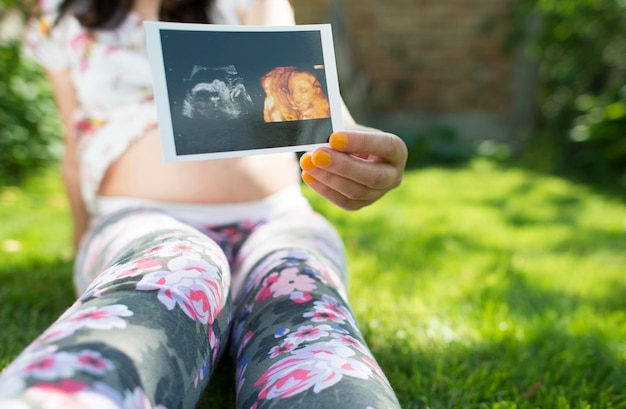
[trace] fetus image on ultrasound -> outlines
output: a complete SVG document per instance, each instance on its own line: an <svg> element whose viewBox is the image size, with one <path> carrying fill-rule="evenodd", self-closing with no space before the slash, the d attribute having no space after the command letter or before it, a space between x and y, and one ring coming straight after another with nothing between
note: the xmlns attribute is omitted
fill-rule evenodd
<svg viewBox="0 0 626 409"><path fill-rule="evenodd" d="M245 87L243 79L238 73L234 65L216 68L203 67L195 65L192 70L190 77L185 80L186 92L182 109L182 115L192 119L224 120L231 119L236 119L248 113L253 104L250 96Z"/></svg>
<svg viewBox="0 0 626 409"><path fill-rule="evenodd" d="M316 76L310 72L297 70L296 67L276 67L261 78L261 83L266 95L264 103L264 122L275 122L322 118L330 118L330 111L329 102Z"/></svg>

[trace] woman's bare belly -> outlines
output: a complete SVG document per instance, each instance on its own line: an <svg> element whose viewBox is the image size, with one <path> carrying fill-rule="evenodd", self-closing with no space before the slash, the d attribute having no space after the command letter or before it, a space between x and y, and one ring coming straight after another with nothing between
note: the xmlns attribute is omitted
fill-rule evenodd
<svg viewBox="0 0 626 409"><path fill-rule="evenodd" d="M129 148L108 170L99 189L100 196L120 196L162 201L188 203L229 203L259 200L299 181L299 168L295 154L287 153L247 156L241 158L165 163L163 159L158 131L153 130L132 144Z"/></svg>

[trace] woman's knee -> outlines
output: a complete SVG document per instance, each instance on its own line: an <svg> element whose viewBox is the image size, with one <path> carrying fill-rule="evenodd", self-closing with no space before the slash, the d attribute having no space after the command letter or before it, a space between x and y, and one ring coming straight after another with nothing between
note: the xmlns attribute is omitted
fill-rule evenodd
<svg viewBox="0 0 626 409"><path fill-rule="evenodd" d="M320 215L311 211L290 214L259 227L248 239L242 248L235 264L233 282L233 293L237 294L242 291L243 287L258 281L264 270L268 269L273 263L280 263L280 260L295 254L300 258L304 260L310 259L323 274L331 275L332 279L347 285L348 276L345 250L342 241L334 227L324 218Z"/></svg>
<svg viewBox="0 0 626 409"><path fill-rule="evenodd" d="M209 294L217 292L227 293L230 285L230 268L223 252L216 243L195 229L165 215L155 212L134 210L126 212L94 226L85 241L76 261L74 277L77 291L82 292L86 287L88 293L112 289L116 284L127 288L129 284L145 289L164 285L181 287L190 286L206 290Z"/></svg>

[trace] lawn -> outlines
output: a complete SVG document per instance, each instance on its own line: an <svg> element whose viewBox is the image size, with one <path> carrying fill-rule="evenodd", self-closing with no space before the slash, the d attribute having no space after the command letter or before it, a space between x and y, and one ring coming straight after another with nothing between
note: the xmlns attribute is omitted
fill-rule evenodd
<svg viewBox="0 0 626 409"><path fill-rule="evenodd" d="M375 205L352 214L340 211L306 191L316 206L339 227L350 253L352 276L350 288L352 305L368 341L396 391L404 408L626 408L626 208L620 199L562 179L477 159L460 168L431 168L408 171L403 185ZM68 213L58 181L49 174L31 180L20 188L0 188L0 368L4 365L71 303ZM202 408L232 405L231 368L226 360L218 369L218 375L201 404Z"/></svg>

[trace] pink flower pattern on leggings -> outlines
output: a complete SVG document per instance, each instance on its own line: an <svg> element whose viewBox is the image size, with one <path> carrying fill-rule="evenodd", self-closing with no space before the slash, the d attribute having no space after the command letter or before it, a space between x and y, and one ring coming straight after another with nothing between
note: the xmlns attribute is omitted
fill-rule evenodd
<svg viewBox="0 0 626 409"><path fill-rule="evenodd" d="M75 333L79 329L86 328L98 330L107 330L115 328L126 328L126 323L125 318L133 315L133 312L129 310L127 306L120 304L114 304L106 306L79 309L63 317L54 325L49 328L35 341L34 346L39 345L44 343L55 342L68 337Z"/></svg>
<svg viewBox="0 0 626 409"><path fill-rule="evenodd" d="M297 267L288 267L279 272L271 273L263 282L263 287L257 296L256 301L261 301L270 297L275 298L291 294L297 291L301 298L305 299L310 298L304 295L311 291L315 290L317 286L313 278L301 273Z"/></svg>
<svg viewBox="0 0 626 409"><path fill-rule="evenodd" d="M101 376L114 368L112 362L107 359L102 357L98 351L84 350L77 353L66 352L62 351L57 353L42 356L38 359L34 360L22 369L29 376L39 379L52 379L72 376L77 371L91 374Z"/></svg>
<svg viewBox="0 0 626 409"><path fill-rule="evenodd" d="M223 303L222 296L226 291L222 282L218 268L204 259L183 257L175 257L167 263L168 271L162 270L146 274L136 286L137 290L146 291L158 290L158 300L171 311L176 305L180 307L187 316L204 324L212 324L215 318L221 311L221 307Z"/></svg>
<svg viewBox="0 0 626 409"><path fill-rule="evenodd" d="M147 272L162 268L163 263L153 258L146 257L135 261L122 264L117 264L107 269L92 282L83 296L82 299L100 296L104 290L108 287L108 285L116 281L139 276Z"/></svg>
<svg viewBox="0 0 626 409"><path fill-rule="evenodd" d="M356 353L351 349L338 343L318 343L294 350L289 356L273 364L255 383L255 388L260 386L259 399L289 398L310 388L316 393L335 385L345 376L367 380L372 374L372 370L355 357Z"/></svg>

